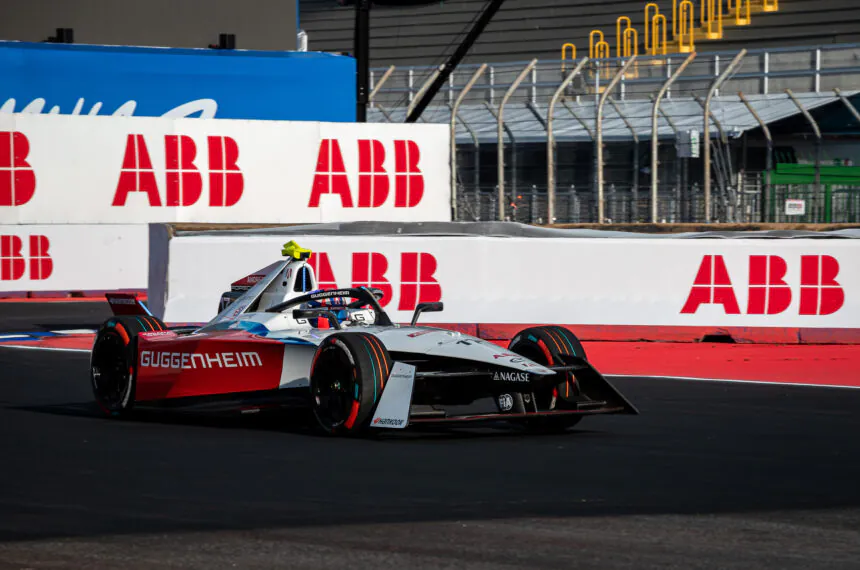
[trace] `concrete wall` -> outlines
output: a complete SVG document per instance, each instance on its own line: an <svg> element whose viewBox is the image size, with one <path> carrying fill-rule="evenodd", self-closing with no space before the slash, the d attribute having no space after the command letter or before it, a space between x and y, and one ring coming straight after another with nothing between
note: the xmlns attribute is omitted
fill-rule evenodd
<svg viewBox="0 0 860 570"><path fill-rule="evenodd" d="M55 34L56 28L74 28L75 43L179 47L203 47L218 43L219 32L236 34L237 48L263 50L294 50L296 46L296 0L8 0L0 0L0 39L40 42Z"/></svg>

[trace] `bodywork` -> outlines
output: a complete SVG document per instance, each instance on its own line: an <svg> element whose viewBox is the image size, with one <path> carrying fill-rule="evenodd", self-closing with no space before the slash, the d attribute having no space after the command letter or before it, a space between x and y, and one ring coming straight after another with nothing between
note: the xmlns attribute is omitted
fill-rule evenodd
<svg viewBox="0 0 860 570"><path fill-rule="evenodd" d="M346 329L323 328L308 318L297 318L293 312L271 312L282 297L289 301L314 296L315 278L305 259L289 258L274 264L238 283L223 301L218 314L207 324L194 330L141 332L136 340L135 406L149 406L252 411L268 407L309 406L310 369L318 345L329 335L340 332L359 331L377 336L386 347L397 370L410 369L408 421L399 427L422 422L470 421L493 419L514 419L518 412L504 409L505 394L528 393L539 387L558 383L561 374L574 374L580 386L591 385L590 394L576 410L543 412L522 410L520 416L572 414L636 413L635 408L584 359L570 357L562 366L546 367L489 342L460 332L431 327L392 324L384 314L373 324L353 321ZM337 295L338 291L315 294L327 297Z"/></svg>

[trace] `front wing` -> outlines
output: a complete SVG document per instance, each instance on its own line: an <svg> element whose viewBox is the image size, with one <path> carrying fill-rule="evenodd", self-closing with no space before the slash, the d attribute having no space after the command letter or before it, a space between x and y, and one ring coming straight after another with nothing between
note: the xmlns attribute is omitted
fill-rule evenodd
<svg viewBox="0 0 860 570"><path fill-rule="evenodd" d="M416 372L414 367L399 363L401 375L392 374L370 426L380 428L401 428L418 424L473 423L485 421L513 420L557 416L575 416L609 414L639 414L638 410L601 374L586 360L572 356L563 356L564 365L548 367L557 372L569 372L574 374L579 390L575 409L508 411L461 411L440 406L415 406L411 400L414 381L418 379L440 380L445 378L487 375L486 371L447 373L443 371ZM407 375L403 373L407 368L411 369Z"/></svg>

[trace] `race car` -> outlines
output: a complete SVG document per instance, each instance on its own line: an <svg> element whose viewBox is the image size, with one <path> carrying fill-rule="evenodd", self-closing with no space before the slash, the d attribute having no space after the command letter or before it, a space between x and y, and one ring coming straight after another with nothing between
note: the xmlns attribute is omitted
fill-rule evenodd
<svg viewBox="0 0 860 570"><path fill-rule="evenodd" d="M297 408L310 408L320 428L333 435L354 435L378 429L400 429L424 423L462 423L494 421L503 425L518 424L531 429L562 431L575 425L586 415L639 413L588 361L582 345L573 333L560 326L529 327L515 335L507 348L461 332L416 324L422 312L443 311L442 303L419 303L409 324L394 324L381 306L382 291L366 287L320 290L309 260L313 253L290 241L281 252L284 258L239 283L232 292L225 293L222 310L208 323L198 328L168 328L131 294L107 294L115 315L98 330L91 356L91 379L96 402L109 416L124 416L136 409L151 408L245 413L271 409L288 412Z"/></svg>

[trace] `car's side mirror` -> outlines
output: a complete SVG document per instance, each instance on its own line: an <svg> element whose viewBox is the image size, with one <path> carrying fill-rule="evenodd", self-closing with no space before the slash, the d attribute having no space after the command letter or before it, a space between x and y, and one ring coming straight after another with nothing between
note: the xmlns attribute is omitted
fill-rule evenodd
<svg viewBox="0 0 860 570"><path fill-rule="evenodd" d="M322 316L326 317L334 328L340 330L342 327L334 312L326 308L316 308L314 309L294 309L292 313L293 318L297 320L304 319L318 318L318 317Z"/></svg>
<svg viewBox="0 0 860 570"><path fill-rule="evenodd" d="M434 302L430 303L420 303L417 305L412 318L411 323L412 327L416 324L419 317L421 313L426 312L439 312L443 311L444 307L443 302Z"/></svg>

